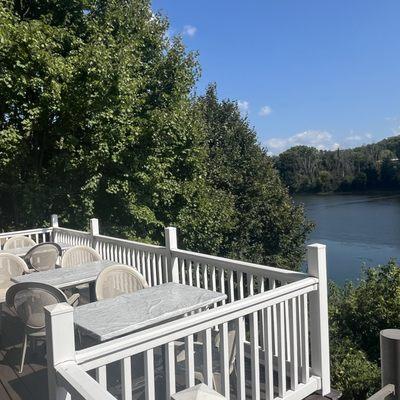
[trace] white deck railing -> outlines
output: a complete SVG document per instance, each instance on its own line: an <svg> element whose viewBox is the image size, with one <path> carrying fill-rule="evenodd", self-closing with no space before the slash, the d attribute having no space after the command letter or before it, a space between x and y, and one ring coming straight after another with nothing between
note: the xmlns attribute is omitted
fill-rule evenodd
<svg viewBox="0 0 400 400"><path fill-rule="evenodd" d="M328 320L325 245L308 245L308 273L296 272L177 249L176 228L165 228L165 246L158 246L100 235L96 218L91 221L90 233L58 227L57 219L53 215L51 228L46 228L47 238L72 244L84 244L97 249L104 258L134 266L142 273L151 286L170 281L216 290L227 294L227 301L221 306L81 350L75 351L72 309L66 305L51 306L47 312L48 362L50 399L66 399L70 392L73 399L109 399L113 398L132 399L132 358L144 356L144 387L146 400L167 399L176 391L180 368L175 364L176 343L182 343L185 350L183 386L189 387L195 385L195 372L200 368L206 384L213 386L213 374L219 374L222 394L227 398L244 399L301 399L321 388L324 395L330 392ZM121 364L118 389L107 384L107 367L113 363ZM230 374L228 337L234 332L236 350L235 363L236 379ZM194 363L193 351L195 342L200 345L203 360L201 368ZM220 339L217 364L213 363L212 348L217 333ZM161 377L166 382L162 393L156 392L155 380ZM162 366L155 366L160 359ZM2 235L13 236L14 232Z"/></svg>

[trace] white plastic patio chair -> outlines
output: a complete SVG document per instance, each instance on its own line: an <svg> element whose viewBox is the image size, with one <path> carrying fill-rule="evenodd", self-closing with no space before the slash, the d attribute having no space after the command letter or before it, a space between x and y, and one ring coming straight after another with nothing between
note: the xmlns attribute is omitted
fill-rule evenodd
<svg viewBox="0 0 400 400"><path fill-rule="evenodd" d="M22 373L24 364L28 341L29 339L35 342L38 340L45 340L45 320L44 307L53 304L66 302L75 306L80 295L76 294L67 299L62 291L52 286L46 284L34 282L25 282L16 284L10 287L7 292L6 297L7 304L10 309L14 310L17 315L24 325L24 338L19 373Z"/></svg>
<svg viewBox="0 0 400 400"><path fill-rule="evenodd" d="M179 373L177 375L177 383L182 386L186 386L185 377L186 364L185 366L186 353L184 349L182 349L184 343L180 341L176 341L175 344L177 346L178 350L176 357L176 366ZM232 327L228 332L228 342L229 364L229 376L236 372L235 368L236 354L236 330ZM220 353L221 349L220 342L220 333L213 330L212 359L213 368L219 369L220 363ZM200 334L199 340L194 343L194 347L195 365L203 365L203 357L204 345ZM221 372L215 371L213 373L213 387L217 392L221 393L222 387L222 379ZM201 371L197 370L194 374L196 382L200 383L204 383L204 378L202 370Z"/></svg>
<svg viewBox="0 0 400 400"><path fill-rule="evenodd" d="M58 259L62 253L61 247L56 243L49 242L39 244L30 249L24 258L29 268L32 268L37 271L43 271L56 268L55 267Z"/></svg>
<svg viewBox="0 0 400 400"><path fill-rule="evenodd" d="M131 293L149 287L143 276L134 268L126 265L113 265L104 269L98 276L95 283L95 291L97 300L100 300L109 298L113 298L126 293Z"/></svg>
<svg viewBox="0 0 400 400"><path fill-rule="evenodd" d="M20 235L12 237L6 241L3 247L4 250L14 249L18 248L27 247L31 247L36 245L36 242L32 239L28 237Z"/></svg>
<svg viewBox="0 0 400 400"><path fill-rule="evenodd" d="M61 262L61 267L74 267L86 263L91 262L98 261L102 260L100 254L94 249L87 246L76 246L69 249L63 254Z"/></svg>
<svg viewBox="0 0 400 400"><path fill-rule="evenodd" d="M6 297L6 293L9 287L13 285L11 278L22 275L30 272L28 267L23 259L15 255L6 253L1 253L0 256L0 303L4 302Z"/></svg>

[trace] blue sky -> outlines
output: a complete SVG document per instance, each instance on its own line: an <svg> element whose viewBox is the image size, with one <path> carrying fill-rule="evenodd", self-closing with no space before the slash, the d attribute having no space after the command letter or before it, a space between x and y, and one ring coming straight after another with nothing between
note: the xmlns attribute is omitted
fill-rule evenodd
<svg viewBox="0 0 400 400"><path fill-rule="evenodd" d="M203 74L197 86L197 91L200 95L210 82L216 82L220 97L237 100L257 132L260 142L273 153L278 153L291 145L306 144L320 148L351 147L372 142L400 133L400 0L249 0L245 2L232 0L153 0L153 9L166 15L170 21L172 34L182 34L188 49L198 51Z"/></svg>

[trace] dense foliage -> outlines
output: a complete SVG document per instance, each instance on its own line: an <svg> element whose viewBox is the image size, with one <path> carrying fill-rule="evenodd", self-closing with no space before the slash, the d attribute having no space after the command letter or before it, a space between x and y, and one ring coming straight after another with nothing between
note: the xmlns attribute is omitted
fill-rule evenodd
<svg viewBox="0 0 400 400"><path fill-rule="evenodd" d="M344 399L364 399L379 389L380 383L379 356L379 332L383 329L396 328L400 326L400 267L392 261L386 265L365 270L358 286L350 283L343 288L338 288L332 284L330 289L330 333L332 353L332 380L335 386L344 391Z"/></svg>
<svg viewBox="0 0 400 400"><path fill-rule="evenodd" d="M42 224L52 212L59 214L63 223L82 229L92 215L100 218L103 232L156 242L162 241L163 225L176 225L182 247L225 255L234 254L248 259L294 268L300 265L304 241L309 228L301 209L293 205L270 160L257 142L255 133L241 116L235 103L218 101L213 88L200 100L192 95L199 70L196 55L186 51L180 37L170 39L167 34L168 20L153 13L148 0L100 0L96 1L74 0L10 1L0 3L0 226L5 230Z"/></svg>
<svg viewBox="0 0 400 400"><path fill-rule="evenodd" d="M300 146L292 147L275 158L275 163L285 184L289 187L292 192L319 192L342 191L383 190L400 188L400 136L395 136L376 143L352 149L329 151L318 150L312 147Z"/></svg>

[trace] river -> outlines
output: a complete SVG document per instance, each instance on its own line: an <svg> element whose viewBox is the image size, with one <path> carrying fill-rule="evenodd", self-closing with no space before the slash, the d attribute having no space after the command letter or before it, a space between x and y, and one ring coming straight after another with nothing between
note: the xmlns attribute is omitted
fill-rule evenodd
<svg viewBox="0 0 400 400"><path fill-rule="evenodd" d="M327 245L328 277L341 285L347 280L355 281L360 278L360 273L363 266L369 267L385 263L391 258L396 258L400 263L400 194L355 195L351 194L338 195L295 195L295 202L304 204L307 217L315 223L315 228L310 237L309 243L319 242Z"/></svg>

